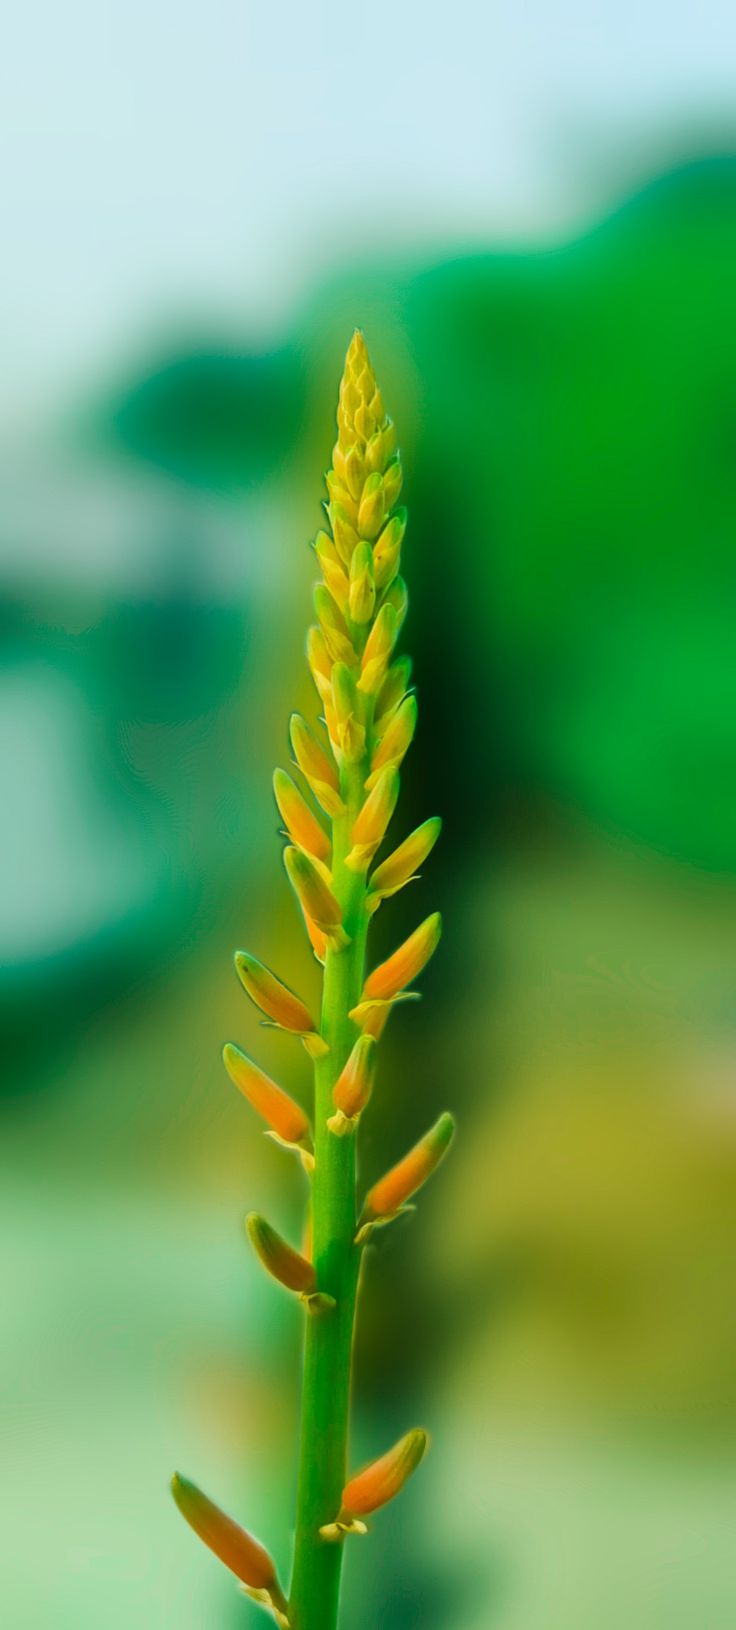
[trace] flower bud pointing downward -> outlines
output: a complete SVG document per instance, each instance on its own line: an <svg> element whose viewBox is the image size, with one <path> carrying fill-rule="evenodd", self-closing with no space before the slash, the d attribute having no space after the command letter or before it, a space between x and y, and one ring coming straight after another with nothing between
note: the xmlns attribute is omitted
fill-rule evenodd
<svg viewBox="0 0 736 1630"><path fill-rule="evenodd" d="M238 1578L253 1599L272 1609L280 1625L288 1630L287 1605L276 1575L275 1565L265 1548L217 1506L189 1480L176 1473L171 1482L172 1495L180 1511L192 1529L205 1544Z"/></svg>
<svg viewBox="0 0 736 1630"><path fill-rule="evenodd" d="M346 858L346 865L352 870L358 872L366 869L382 841L398 801L400 782L398 771L389 765L378 777L352 828L351 837L352 848Z"/></svg>
<svg viewBox="0 0 736 1630"><path fill-rule="evenodd" d="M262 964L254 957L243 951L238 951L235 955L236 970L244 988L252 1000L275 1026L299 1036L312 1058L325 1056L328 1050L327 1045L317 1032L313 1021L307 1009L298 997Z"/></svg>
<svg viewBox="0 0 736 1630"><path fill-rule="evenodd" d="M323 1526L320 1530L322 1537L329 1540L338 1540L350 1533L365 1534L367 1525L359 1519L370 1514L389 1502L400 1492L425 1455L429 1442L427 1432L417 1427L408 1433L384 1455L372 1463L348 1482L343 1491L340 1513L334 1523Z"/></svg>

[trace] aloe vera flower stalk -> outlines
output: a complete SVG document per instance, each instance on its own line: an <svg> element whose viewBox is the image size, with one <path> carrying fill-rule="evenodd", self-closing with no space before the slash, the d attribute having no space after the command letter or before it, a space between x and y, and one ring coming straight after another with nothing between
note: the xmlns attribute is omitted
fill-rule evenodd
<svg viewBox="0 0 736 1630"><path fill-rule="evenodd" d="M403 477L393 424L386 413L362 336L353 334L339 390L336 441L327 477L326 525L317 534L313 549L323 578L314 591L316 619L307 636L307 660L317 693L319 717L314 725L294 713L288 730L299 783L281 767L274 774L274 793L285 836L284 865L315 956L323 968L321 1009L318 1022L299 997L250 952L235 954L239 980L266 1023L301 1040L315 1072L312 1124L301 1106L231 1042L222 1055L230 1078L279 1144L298 1153L311 1186L303 1252L291 1247L267 1220L251 1212L246 1225L251 1244L268 1273L302 1302L306 1315L294 1558L288 1599L267 1551L186 1480L175 1477L172 1491L183 1514L212 1551L237 1575L248 1594L290 1630L337 1630L344 1539L367 1531L364 1519L399 1494L427 1450L427 1433L416 1427L359 1474L348 1477L348 1441L353 1338L362 1256L376 1228L391 1222L439 1165L453 1137L453 1118L447 1114L361 1200L358 1191L358 1151L362 1119L370 1113L380 1037L394 1005L417 994L409 988L435 952L442 931L439 913L433 913L380 965L366 972L367 934L378 907L416 877L440 835L440 818L432 817L380 858L398 803L401 767L417 726L417 702L410 688L410 660L394 653L408 605L407 587L398 572L408 513L398 503Z"/></svg>

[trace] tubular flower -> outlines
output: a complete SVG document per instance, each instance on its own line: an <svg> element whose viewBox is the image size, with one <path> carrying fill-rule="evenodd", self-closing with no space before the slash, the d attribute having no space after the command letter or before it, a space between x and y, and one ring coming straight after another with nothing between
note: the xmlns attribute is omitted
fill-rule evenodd
<svg viewBox="0 0 736 1630"><path fill-rule="evenodd" d="M333 1097L336 1108L336 1114L328 1120L328 1127L337 1135L343 1135L354 1128L358 1117L368 1102L372 1091L375 1074L375 1039L365 1033L356 1042L340 1075L333 1090Z"/></svg>
<svg viewBox="0 0 736 1630"><path fill-rule="evenodd" d="M217 1506L194 1484L178 1473L172 1478L171 1489L175 1502L188 1524L213 1553L230 1569L246 1588L247 1593L273 1610L282 1626L288 1625L286 1614L287 1605L276 1575L275 1565L265 1548Z"/></svg>
<svg viewBox="0 0 736 1630"><path fill-rule="evenodd" d="M376 749L371 762L371 773L366 781L366 786L369 790L375 783L378 776L383 768L388 766L399 767L414 736L417 720L417 705L415 696L410 694L405 697L388 722L384 733Z"/></svg>
<svg viewBox="0 0 736 1630"><path fill-rule="evenodd" d="M335 730L331 735L340 756L350 763L357 763L364 756L366 739L365 728L359 717L360 705L358 700L355 679L350 669L343 663L335 663L332 674L331 698L334 712Z"/></svg>
<svg viewBox="0 0 736 1630"><path fill-rule="evenodd" d="M317 1288L317 1276L315 1268L307 1258L292 1248L265 1219L256 1213L250 1213L246 1219L246 1228L255 1252L268 1272L286 1288L298 1295L311 1313L327 1312L335 1306L334 1298L320 1293Z"/></svg>
<svg viewBox="0 0 736 1630"><path fill-rule="evenodd" d="M411 673L411 658L401 657L390 665L375 701L374 734L380 740L392 715L403 699L408 690Z"/></svg>
<svg viewBox="0 0 736 1630"><path fill-rule="evenodd" d="M375 1184L366 1197L363 1216L367 1225L379 1220L388 1221L400 1213L410 1198L427 1180L437 1168L447 1151L454 1135L454 1122L451 1114L443 1113L435 1124L397 1165Z"/></svg>
<svg viewBox="0 0 736 1630"><path fill-rule="evenodd" d="M378 614L367 640L361 662L361 670L357 688L373 696L380 688L384 680L398 631L396 612L392 605L384 604Z"/></svg>
<svg viewBox="0 0 736 1630"><path fill-rule="evenodd" d="M381 1457L370 1464L348 1482L343 1491L340 1513L334 1523L326 1525L320 1530L325 1539L339 1539L350 1533L366 1533L366 1525L360 1519L376 1511L396 1497L424 1457L429 1444L428 1434L420 1427L409 1432Z"/></svg>
<svg viewBox="0 0 736 1630"><path fill-rule="evenodd" d="M348 942L342 926L342 909L317 863L301 849L290 846L284 852L284 862L290 881L304 912L326 937L328 944L341 948Z"/></svg>
<svg viewBox="0 0 736 1630"><path fill-rule="evenodd" d="M339 781L337 767L314 737L300 714L293 714L290 723L290 738L297 765L325 813L333 818L343 813L343 806L339 791Z"/></svg>
<svg viewBox="0 0 736 1630"><path fill-rule="evenodd" d="M329 863L331 847L326 833L291 777L281 769L276 769L273 778L274 796L287 833L292 842L325 863Z"/></svg>
<svg viewBox="0 0 736 1630"><path fill-rule="evenodd" d="M367 907L371 913L375 911L382 900L393 895L418 876L418 870L431 852L440 834L442 824L439 817L432 817L422 824L377 867L371 876Z"/></svg>
<svg viewBox="0 0 736 1630"><path fill-rule="evenodd" d="M301 1147L308 1144L310 1130L308 1120L300 1106L281 1088L263 1072L234 1044L228 1042L223 1049L223 1061L231 1079L258 1114L266 1121L271 1132L280 1141L287 1145Z"/></svg>
<svg viewBox="0 0 736 1630"><path fill-rule="evenodd" d="M354 1022L366 1028L374 1018L379 1021L390 1005L405 993L405 988L424 968L436 949L441 933L441 915L433 912L386 961L378 966L367 978L359 1004L349 1013Z"/></svg>
<svg viewBox="0 0 736 1630"><path fill-rule="evenodd" d="M274 1026L299 1036L312 1057L322 1056L328 1050L326 1044L318 1033L309 1012L299 998L261 963L243 950L235 953L235 966L242 985L254 1003Z"/></svg>
<svg viewBox="0 0 736 1630"><path fill-rule="evenodd" d="M400 782L397 770L390 766L380 773L353 826L351 836L351 849L346 858L346 865L353 870L361 871L366 869L382 841L398 801Z"/></svg>

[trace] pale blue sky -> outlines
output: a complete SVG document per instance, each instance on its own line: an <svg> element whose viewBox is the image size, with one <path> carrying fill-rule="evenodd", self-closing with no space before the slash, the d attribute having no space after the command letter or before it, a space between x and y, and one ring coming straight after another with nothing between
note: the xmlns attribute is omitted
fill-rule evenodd
<svg viewBox="0 0 736 1630"><path fill-rule="evenodd" d="M731 0L641 4L637 0L417 3L254 5L248 0L188 4L172 0L65 0L63 7L31 0L7 24L0 83L4 121L6 247L1 326L4 412L53 401L177 313L208 314L276 332L311 279L358 249L422 243L434 247L569 230L665 154L697 142L701 127L726 123L736 91L736 24Z"/></svg>

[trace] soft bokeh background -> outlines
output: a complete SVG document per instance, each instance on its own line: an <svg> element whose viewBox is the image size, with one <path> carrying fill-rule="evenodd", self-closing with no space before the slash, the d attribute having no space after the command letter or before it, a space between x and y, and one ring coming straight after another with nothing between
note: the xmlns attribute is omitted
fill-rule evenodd
<svg viewBox="0 0 736 1630"><path fill-rule="evenodd" d="M10 1630L253 1629L262 1619L184 1530L165 1489L176 1464L252 1525L286 1565L292 1514L300 1318L248 1257L240 1219L255 1206L298 1237L304 1188L231 1091L218 1059L223 1038L238 1039L299 1094L309 1091L305 1056L259 1028L232 974L232 948L247 945L313 998L318 982L281 870L269 772L287 757L286 717L309 696L302 659L315 531L342 354L354 324L362 324L402 440L411 517L406 563L421 714L396 831L437 810L446 830L425 878L377 919L381 950L439 905L447 930L419 1004L393 1020L363 1147L366 1180L397 1156L442 1107L455 1109L461 1134L412 1223L388 1231L371 1257L358 1341L354 1461L376 1452L417 1419L431 1427L435 1447L419 1478L348 1559L345 1630L725 1630L734 1623L736 1116L734 1109L736 794L734 595L736 444L734 21L728 5L618 4L392 6L104 5L15 8L0 69L6 128L0 424L2 592L0 1001L5 1055L0 1176L3 1305L0 1620Z"/></svg>

